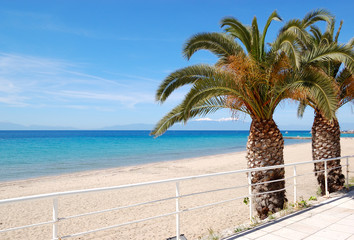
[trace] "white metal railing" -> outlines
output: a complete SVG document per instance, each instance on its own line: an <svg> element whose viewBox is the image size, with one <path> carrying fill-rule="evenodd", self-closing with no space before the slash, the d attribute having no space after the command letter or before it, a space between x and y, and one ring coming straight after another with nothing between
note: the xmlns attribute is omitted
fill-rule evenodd
<svg viewBox="0 0 354 240"><path fill-rule="evenodd" d="M13 203L46 198L53 199L53 210L52 221L43 222L34 224L15 227L0 230L1 233L23 229L43 225L52 224L52 238L53 240L70 238L96 232L124 226L163 217L174 215L176 216L176 236L180 236L180 215L181 213L212 206L233 201L240 199L249 198L249 209L250 219L252 222L253 214L253 210L252 197L263 194L266 194L274 192L284 191L286 188L273 191L264 192L256 194L252 194L252 186L279 181L284 181L293 178L294 204L297 200L297 177L315 173L313 171L301 175L297 175L296 166L300 165L324 162L324 170L316 172L325 172L325 193L328 198L329 194L328 189L327 175L328 171L336 168L327 169L327 162L329 161L341 159L346 159L346 164L340 167L346 167L346 184L349 185L349 172L349 158L354 158L354 155L336 158L326 159L280 165L223 172L202 175L147 182L109 187L88 189L72 191L60 192L7 199L0 200L0 205L3 204ZM167 198L161 199L108 209L64 217L59 217L58 206L58 197L69 195L108 191L152 185L161 184L164 183L175 183L175 196ZM117 210L150 204L169 200L173 200L174 198L176 202L176 211L155 216L96 229L63 236L60 236L58 229L59 222L69 219L90 215ZM233 174L237 174L238 173L248 173L248 184L244 185L212 190L181 195L180 190L179 183L183 181ZM227 190L236 189L238 188L248 188L248 195L236 197L234 198L185 209L180 209L180 199L191 196L208 193ZM287 178L252 184L251 179L251 172L262 171L272 169L282 168L293 166L293 176Z"/></svg>

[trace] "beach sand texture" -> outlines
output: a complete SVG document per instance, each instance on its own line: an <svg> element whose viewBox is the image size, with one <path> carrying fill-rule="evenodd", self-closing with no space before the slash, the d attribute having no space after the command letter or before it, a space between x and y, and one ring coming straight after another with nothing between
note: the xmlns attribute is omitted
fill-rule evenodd
<svg viewBox="0 0 354 240"><path fill-rule="evenodd" d="M0 183L0 199L11 198L46 193L112 186L204 174L236 170L246 168L245 152L234 153L195 158L102 170L85 172L25 180ZM158 185L133 188L115 191L59 197L59 217L63 217L88 212L128 205L163 198L173 197L175 193L175 183L168 183ZM228 203L187 212L181 214L181 232L190 240L208 235L208 228L216 232L231 228L249 221L249 209L241 199ZM59 233L61 237L66 235L136 220L175 211L175 199L163 202L105 213L62 221L59 225ZM100 232L85 235L71 239L165 239L175 235L175 215L170 216ZM52 220L52 199L43 199L4 205L0 205L0 229ZM190 193L247 184L246 173L200 179L180 182L180 190L182 195ZM248 194L248 188L198 195L181 199L181 208L185 209ZM0 233L0 239L50 239L52 235L52 225L47 225L4 233ZM285 163L311 161L311 142L285 146L284 153ZM303 177L298 177L297 182L298 188L297 197L307 199L311 196L315 196L318 188L314 174L310 174ZM341 138L342 156L354 154L354 138ZM293 199L293 179L287 182L287 197L291 203ZM297 166L297 173L312 172L313 164ZM291 177L293 173L293 168L286 168L286 177ZM353 158L351 170L354 170Z"/></svg>

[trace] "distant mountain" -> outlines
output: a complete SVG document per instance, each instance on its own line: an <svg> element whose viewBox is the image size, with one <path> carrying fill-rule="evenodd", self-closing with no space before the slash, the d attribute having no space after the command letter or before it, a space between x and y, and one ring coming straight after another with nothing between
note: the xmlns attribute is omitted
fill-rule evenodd
<svg viewBox="0 0 354 240"><path fill-rule="evenodd" d="M3 130L25 130L25 126L17 124L5 122L0 122L0 129Z"/></svg>

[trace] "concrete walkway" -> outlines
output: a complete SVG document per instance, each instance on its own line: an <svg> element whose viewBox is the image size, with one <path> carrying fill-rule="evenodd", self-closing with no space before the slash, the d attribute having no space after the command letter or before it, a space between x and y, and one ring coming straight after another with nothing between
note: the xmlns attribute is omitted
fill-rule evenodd
<svg viewBox="0 0 354 240"><path fill-rule="evenodd" d="M231 240L235 239L240 240L254 239L261 240L265 239L270 240L294 240L298 239L317 240L342 240L346 239L350 240L354 240L354 190L341 194L337 197L333 197L317 205L310 208L254 228L253 229L225 239L226 240Z"/></svg>

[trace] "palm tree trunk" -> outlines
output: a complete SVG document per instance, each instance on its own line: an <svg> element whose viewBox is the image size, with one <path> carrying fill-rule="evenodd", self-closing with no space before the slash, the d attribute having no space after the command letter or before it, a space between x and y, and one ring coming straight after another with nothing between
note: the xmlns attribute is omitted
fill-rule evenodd
<svg viewBox="0 0 354 240"><path fill-rule="evenodd" d="M319 113L315 112L315 117L312 129L312 152L313 160L317 160L329 158L335 158L341 156L340 140L340 129L338 121L336 119L331 122L326 119ZM327 169L336 168L328 171L328 192L334 192L342 189L345 181L345 177L342 173L342 169L340 164L340 160L327 161ZM326 194L325 193L325 178L324 172L319 173L315 173L318 182L321 188L322 195ZM324 170L324 163L314 163L314 171L320 171Z"/></svg>
<svg viewBox="0 0 354 240"><path fill-rule="evenodd" d="M284 141L281 133L273 120L261 120L263 121L252 120L247 146L247 160L248 168L252 168L279 165L284 164L283 151L284 145ZM287 200L285 196L285 189L277 192L258 195L254 197L256 209L260 218L263 219L268 216L269 212L273 213L283 209L284 204ZM283 179L285 174L284 168L280 168L272 170L252 172L251 177L252 184L279 179ZM252 187L252 194L258 194L264 192L277 190L285 188L285 181L277 181L279 182L261 184Z"/></svg>

